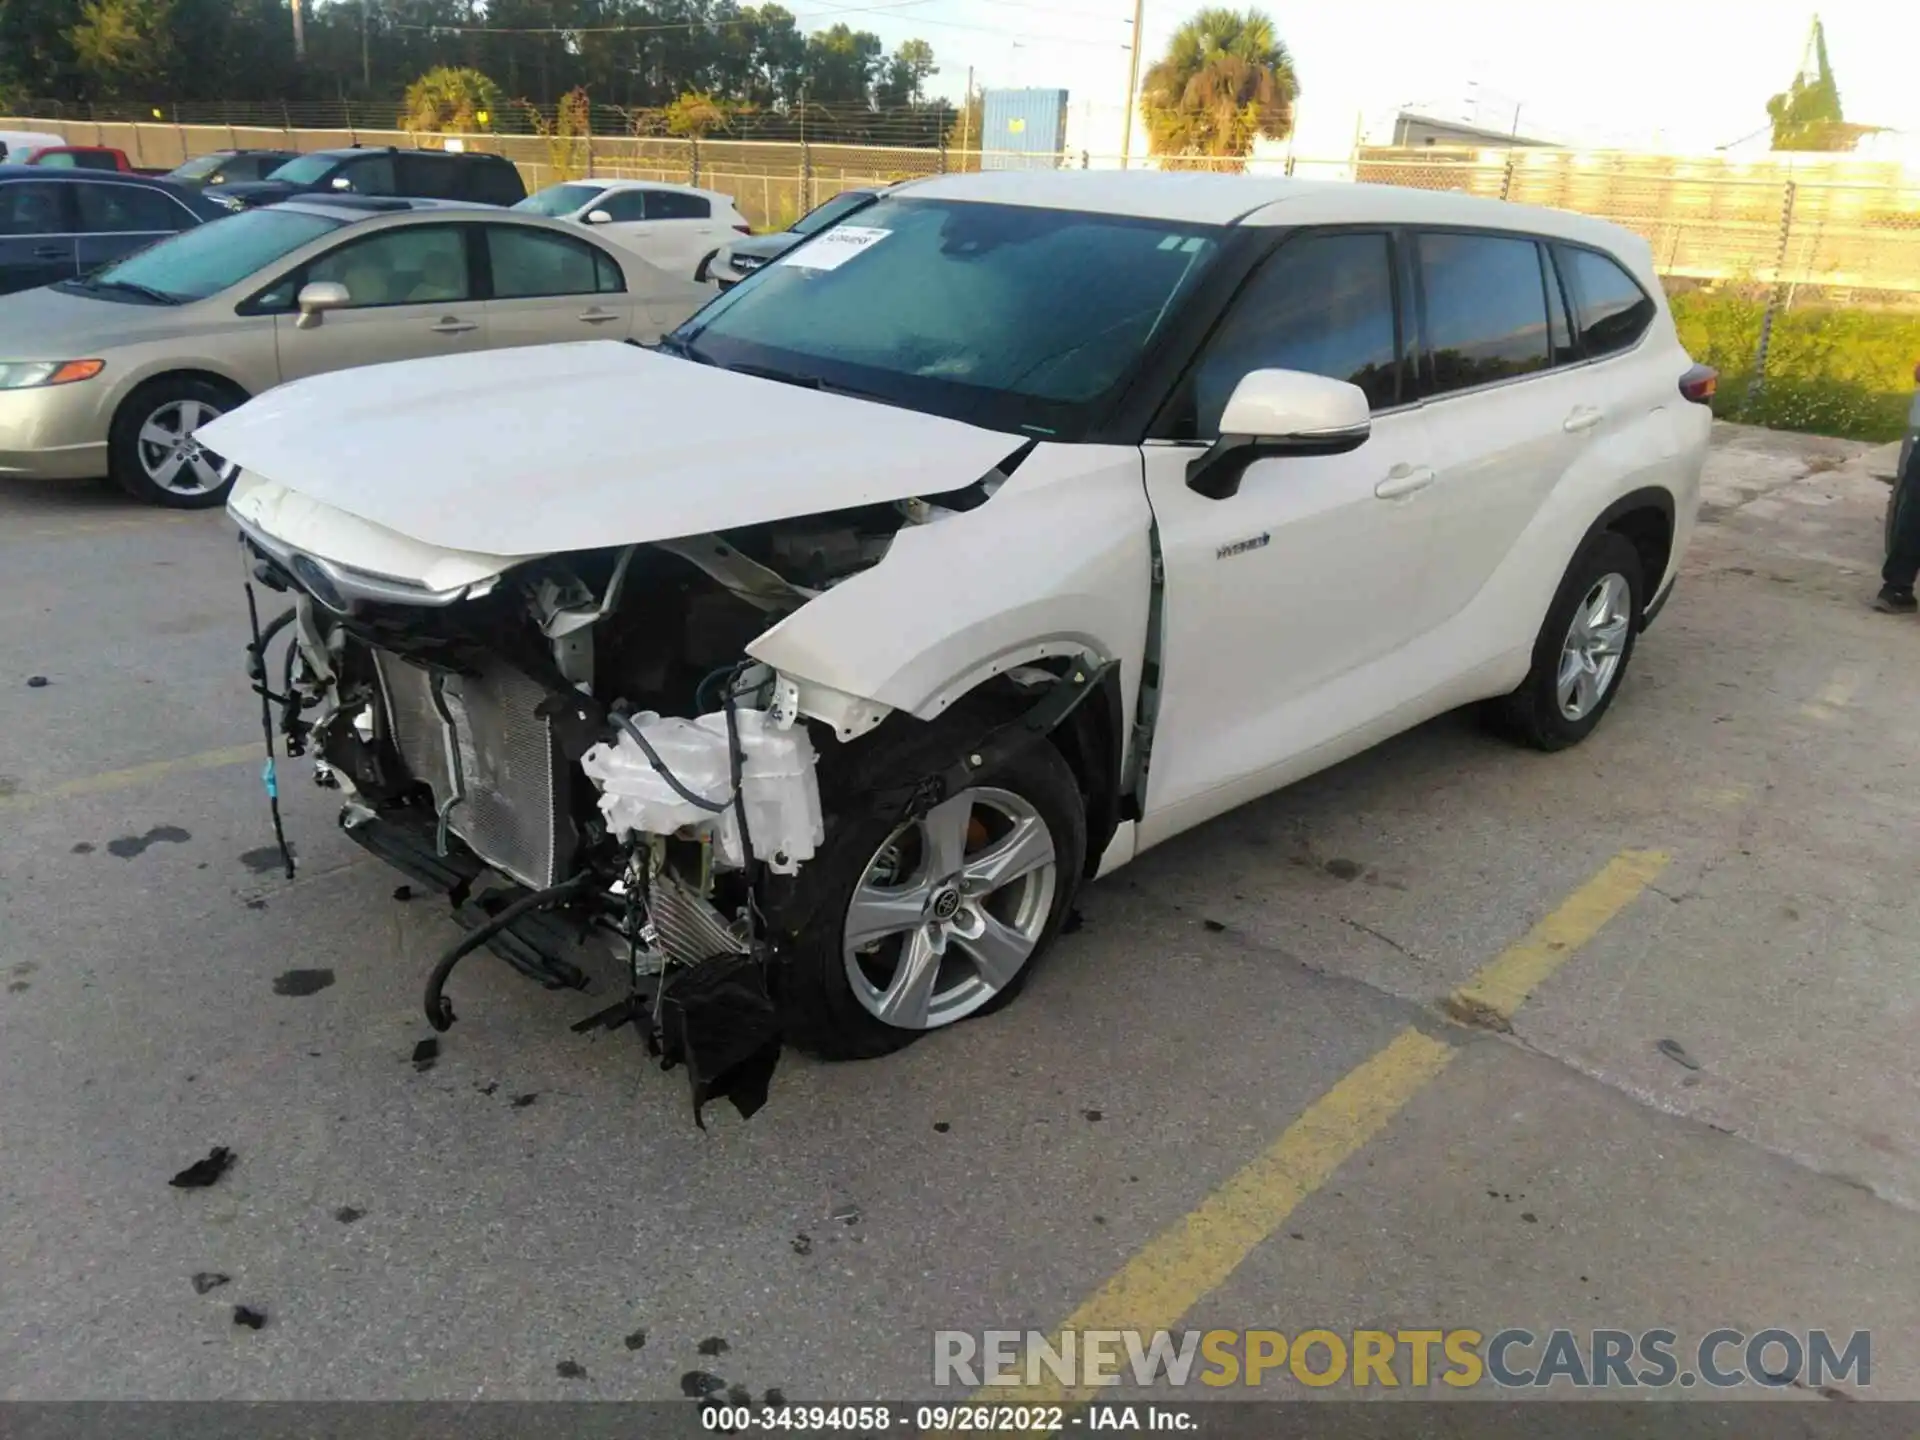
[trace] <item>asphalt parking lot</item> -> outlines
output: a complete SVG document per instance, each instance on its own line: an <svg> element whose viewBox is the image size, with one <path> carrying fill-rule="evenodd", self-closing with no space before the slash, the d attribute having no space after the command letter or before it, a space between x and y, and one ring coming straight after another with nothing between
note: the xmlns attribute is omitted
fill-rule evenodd
<svg viewBox="0 0 1920 1440"><path fill-rule="evenodd" d="M832 1067L788 1057L751 1122L720 1106L695 1130L682 1077L653 1070L629 1032L586 1039L567 1028L603 1001L544 993L484 959L457 975L458 1022L431 1065L415 1065L421 978L452 925L344 839L301 765L284 781L299 878L278 873L259 780L259 719L240 672L245 623L236 550L223 517L142 511L95 487L0 489L0 1398L673 1398L693 1371L797 1400L929 1396L933 1330L1062 1326L1617 1328L1873 1331L1872 1396L1920 1397L1920 1114L1911 1040L1920 1017L1920 623L1872 614L1886 452L1722 427L1709 470L1705 518L1676 597L1639 649L1620 702L1588 745L1557 757L1518 752L1451 717L1167 845L1082 895L1083 919L1014 1007L878 1062ZM217 1187L183 1192L167 1178L217 1144L239 1158ZM236 1327L234 1304L258 1308L265 1328Z"/></svg>

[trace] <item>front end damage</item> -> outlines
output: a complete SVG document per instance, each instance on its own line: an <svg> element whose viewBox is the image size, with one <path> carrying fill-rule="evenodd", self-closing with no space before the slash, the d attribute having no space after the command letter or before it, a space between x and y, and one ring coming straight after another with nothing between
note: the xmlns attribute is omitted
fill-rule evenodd
<svg viewBox="0 0 1920 1440"><path fill-rule="evenodd" d="M785 674L747 656L754 639L833 585L882 561L902 527L930 524L991 496L998 472L961 495L898 502L708 535L574 552L511 564L498 573L439 592L294 550L236 508L254 584L292 599L292 608L257 630L250 665L271 729L288 754L312 754L317 782L343 792L342 829L425 891L446 895L465 933L428 974L422 1005L436 1031L455 1021L447 980L462 959L484 947L544 987L609 993L614 1001L574 1028L633 1026L664 1066L686 1068L697 1121L707 1100L727 1097L746 1116L762 1105L781 1044L782 909L824 839L834 806L911 817L938 802L964 775L900 773L857 794L823 794L823 763L888 722L889 706ZM1066 656L1024 669L1019 713L982 731L970 761L1045 734L1100 677L1097 669Z"/></svg>

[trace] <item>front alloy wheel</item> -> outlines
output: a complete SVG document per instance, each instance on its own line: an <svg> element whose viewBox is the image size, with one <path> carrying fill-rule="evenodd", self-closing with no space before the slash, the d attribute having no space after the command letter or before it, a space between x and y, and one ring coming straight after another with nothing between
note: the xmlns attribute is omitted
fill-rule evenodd
<svg viewBox="0 0 1920 1440"><path fill-rule="evenodd" d="M220 472L225 463L218 456L204 449L195 437L199 427L221 415L221 411L202 399L184 398L166 402L153 410L139 430L137 441L140 465L147 478L156 486L186 498L200 497L218 488L222 482Z"/></svg>
<svg viewBox="0 0 1920 1440"><path fill-rule="evenodd" d="M1058 871L1055 846L1047 823L1029 801L1005 789L969 789L896 830L875 853L853 894L844 925L843 950L847 978L855 998L875 1019L895 1028L919 1032L955 1022L987 1005L1020 975L1038 947L1052 910Z"/></svg>
<svg viewBox="0 0 1920 1440"><path fill-rule="evenodd" d="M109 465L114 480L134 498L163 507L197 509L222 504L231 488L223 458L203 446L197 432L242 402L246 396L203 377L183 375L163 377L140 387L121 404L109 432Z"/></svg>

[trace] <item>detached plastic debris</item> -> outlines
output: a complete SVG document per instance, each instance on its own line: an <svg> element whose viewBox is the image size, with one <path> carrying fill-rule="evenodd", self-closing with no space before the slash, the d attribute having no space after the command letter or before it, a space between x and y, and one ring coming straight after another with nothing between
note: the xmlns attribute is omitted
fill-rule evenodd
<svg viewBox="0 0 1920 1440"><path fill-rule="evenodd" d="M231 1168L235 1158L228 1147L216 1146L206 1156L174 1175L169 1182L171 1186L184 1189L209 1187L215 1183Z"/></svg>
<svg viewBox="0 0 1920 1440"><path fill-rule="evenodd" d="M688 1070L696 1124L704 1130L703 1109L712 1099L728 1099L744 1119L763 1108L781 1047L777 1011L767 990L764 964L757 956L719 956L669 975L661 995L660 1053L664 1069L683 1063Z"/></svg>
<svg viewBox="0 0 1920 1440"><path fill-rule="evenodd" d="M670 835L686 827L705 828L713 834L722 860L738 868L743 859L734 799L726 713L717 711L692 720L642 712L632 722L679 784L717 809L699 805L677 792L631 735L622 730L614 744L598 743L583 756L580 766L601 790L599 806L612 832ZM736 709L734 717L743 756L741 790L755 856L777 873L791 873L813 856L825 833L815 766L817 755L804 728L776 728L763 710Z"/></svg>
<svg viewBox="0 0 1920 1440"><path fill-rule="evenodd" d="M265 1313L255 1308L240 1304L233 1306L232 1318L235 1325L258 1331L266 1325L268 1318Z"/></svg>
<svg viewBox="0 0 1920 1440"><path fill-rule="evenodd" d="M229 1283L231 1277L221 1272L196 1272L190 1279L196 1294L205 1295L214 1289Z"/></svg>

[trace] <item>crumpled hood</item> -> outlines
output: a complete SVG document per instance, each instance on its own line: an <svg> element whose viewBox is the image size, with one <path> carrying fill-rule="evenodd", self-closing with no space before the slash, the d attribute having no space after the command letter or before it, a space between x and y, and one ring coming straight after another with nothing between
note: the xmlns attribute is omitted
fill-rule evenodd
<svg viewBox="0 0 1920 1440"><path fill-rule="evenodd" d="M588 341L430 358L340 371L277 387L199 430L199 440L259 478L428 546L500 556L546 554L671 538L949 491L977 481L1025 439L899 408L742 375L613 341Z"/></svg>

